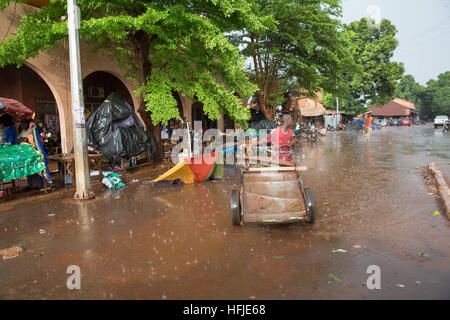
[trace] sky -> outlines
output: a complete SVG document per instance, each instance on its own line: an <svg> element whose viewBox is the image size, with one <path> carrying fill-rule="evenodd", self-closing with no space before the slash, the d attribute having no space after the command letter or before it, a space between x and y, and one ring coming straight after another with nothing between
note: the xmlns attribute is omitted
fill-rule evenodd
<svg viewBox="0 0 450 320"><path fill-rule="evenodd" d="M380 18L389 19L398 29L397 37L399 43L392 60L405 63L405 74L412 74L417 81L424 86L429 79L436 79L439 74L450 70L450 0L343 0L343 22L348 23L366 17L373 17L376 21Z"/></svg>

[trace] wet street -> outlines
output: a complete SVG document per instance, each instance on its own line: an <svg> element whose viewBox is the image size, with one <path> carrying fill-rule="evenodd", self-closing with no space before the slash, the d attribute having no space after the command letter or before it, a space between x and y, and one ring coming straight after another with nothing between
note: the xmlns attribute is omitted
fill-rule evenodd
<svg viewBox="0 0 450 320"><path fill-rule="evenodd" d="M450 299L450 222L445 215L433 215L435 211L442 212L441 200L428 190L423 177L423 168L435 161L450 161L450 137L428 125L401 128L391 127L373 132L371 141L367 142L361 134L346 132L321 137L317 145L298 145L296 152L298 164L305 165L310 169L302 175L306 187L312 187L316 202L316 222L312 224L273 226L248 225L239 227L232 225L230 211L230 191L238 186L239 177L235 168L227 167L225 180L194 185L154 187L148 179L128 184L124 190L96 190L97 200L81 205L75 205L66 197L58 196L16 204L12 202L0 204L0 249L17 245L25 247L25 252L14 258L0 261L0 299L395 299ZM68 290L66 268L75 264L81 268L81 290ZM368 277L367 268L372 265L380 266L381 274L381 289L368 290L366 283Z"/></svg>

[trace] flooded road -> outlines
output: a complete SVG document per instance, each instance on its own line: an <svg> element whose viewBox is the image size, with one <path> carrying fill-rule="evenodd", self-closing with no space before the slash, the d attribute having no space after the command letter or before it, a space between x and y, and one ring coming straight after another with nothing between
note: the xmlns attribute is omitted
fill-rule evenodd
<svg viewBox="0 0 450 320"><path fill-rule="evenodd" d="M61 196L19 204L3 203L0 209L0 250L16 245L25 247L26 251L14 259L0 260L0 299L368 299L450 299L450 223L444 215L434 216L433 211L443 212L439 198L429 192L423 178L423 167L434 161L450 161L450 137L431 127L422 125L405 128L386 128L373 132L371 141L367 142L361 134L347 132L327 135L314 146L298 145L296 152L297 162L310 170L302 175L306 187L312 187L316 202L316 221L313 225L305 224L278 226L247 225L242 227L232 226L229 207L231 190L238 187L239 179L236 169L229 167L223 180L193 185L162 187L154 187L148 179L128 184L124 190L96 190L97 200L81 205L75 205ZM68 290L66 268L75 264L81 268L81 290ZM381 290L369 290L365 284L369 275L366 271L370 265L379 265L381 272Z"/></svg>

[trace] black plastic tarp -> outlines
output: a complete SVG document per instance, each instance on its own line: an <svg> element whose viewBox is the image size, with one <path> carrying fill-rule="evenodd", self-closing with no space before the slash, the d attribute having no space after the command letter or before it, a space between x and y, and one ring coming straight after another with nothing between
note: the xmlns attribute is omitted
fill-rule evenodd
<svg viewBox="0 0 450 320"><path fill-rule="evenodd" d="M275 121L269 120L262 120L258 122L254 122L250 124L250 128L256 130L260 130L265 129L269 132L273 129L274 129L278 126Z"/></svg>
<svg viewBox="0 0 450 320"><path fill-rule="evenodd" d="M89 145L99 150L109 161L118 162L122 157L125 158L136 156L147 150L152 160L152 155L155 150L155 144L153 140L145 130L134 110L124 99L115 93L111 93L98 109L91 115L87 122L87 139Z"/></svg>

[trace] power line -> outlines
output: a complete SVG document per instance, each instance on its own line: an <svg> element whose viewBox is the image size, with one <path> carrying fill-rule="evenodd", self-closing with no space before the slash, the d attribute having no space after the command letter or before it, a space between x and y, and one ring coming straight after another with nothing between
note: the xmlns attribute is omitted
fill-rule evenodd
<svg viewBox="0 0 450 320"><path fill-rule="evenodd" d="M417 40L426 34L430 32L441 25L449 21L450 15L443 20L434 26L418 35L418 36L408 42L403 46L400 46L399 49L403 49L408 47L409 45Z"/></svg>

